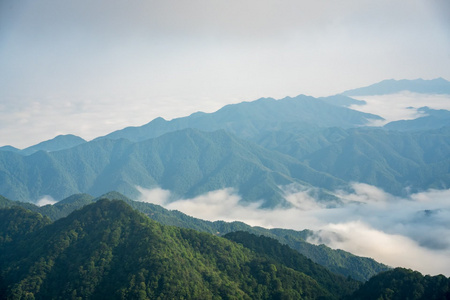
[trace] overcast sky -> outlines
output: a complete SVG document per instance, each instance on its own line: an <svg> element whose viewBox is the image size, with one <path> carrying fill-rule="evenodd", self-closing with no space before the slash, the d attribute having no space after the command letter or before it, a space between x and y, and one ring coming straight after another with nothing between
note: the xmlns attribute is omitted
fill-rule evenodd
<svg viewBox="0 0 450 300"><path fill-rule="evenodd" d="M131 125L142 125L159 116L169 119L200 111L211 112L227 104L267 97L279 98L301 94L324 96L367 85L386 79L450 78L450 2L445 0L365 0L271 1L265 0L215 1L87 0L0 0L0 146L9 144L21 148L64 134L72 133L88 139Z"/></svg>

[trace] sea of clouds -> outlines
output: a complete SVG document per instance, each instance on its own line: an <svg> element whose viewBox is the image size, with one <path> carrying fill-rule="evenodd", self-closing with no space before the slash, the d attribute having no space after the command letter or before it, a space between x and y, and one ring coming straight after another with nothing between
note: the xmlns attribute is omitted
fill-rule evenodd
<svg viewBox="0 0 450 300"><path fill-rule="evenodd" d="M342 249L360 256L372 257L378 261L394 267L400 266L410 268L430 275L443 274L450 277L450 190L429 190L402 198L391 195L376 187L361 183L351 183L351 192L339 190L333 193L341 200L331 204L315 199L309 190L294 190L291 186L285 187L286 199L292 204L292 208L261 209L261 202L242 204L241 197L232 189L216 190L191 199L173 199L171 192L160 188L149 189L139 188L141 196L138 200L160 205L171 210L178 210L188 215L207 220L241 221L253 226L260 226L268 228L288 228L297 230L310 229L315 232L307 241L317 244L324 244L335 249Z"/></svg>

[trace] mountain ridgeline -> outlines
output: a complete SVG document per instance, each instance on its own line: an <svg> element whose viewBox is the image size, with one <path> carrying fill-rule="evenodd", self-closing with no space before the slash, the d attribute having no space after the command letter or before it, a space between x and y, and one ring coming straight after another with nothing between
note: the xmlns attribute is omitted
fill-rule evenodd
<svg viewBox="0 0 450 300"><path fill-rule="evenodd" d="M401 269L381 273L362 285L357 281L334 274L273 239L242 232L231 233L222 238L206 233L159 224L133 209L122 201L101 199L50 224L49 219L20 207L0 209L0 237L9 237L0 241L0 295L5 299L223 299L376 299L399 299L404 295L411 295L411 299L445 299L449 294L449 279L442 276L424 277L419 273Z"/></svg>
<svg viewBox="0 0 450 300"><path fill-rule="evenodd" d="M36 200L43 195L49 195L56 199L61 199L77 193L87 193L98 196L110 191L115 190L131 197L139 195L136 186L151 188L157 186L170 191L179 197L194 197L209 191L232 187L237 190L245 202L264 200L263 207L270 207L288 205L279 186L295 183L305 186L314 186L331 189L343 185L344 181L324 173L318 172L301 162L289 156L266 149L253 143L242 140L224 131L201 132L192 128L166 134L157 138L134 143L124 139L116 140L104 139L83 144L73 148L50 153L41 151L28 156L24 156L10 152L0 152L0 189L6 197L23 201L30 199Z"/></svg>
<svg viewBox="0 0 450 300"><path fill-rule="evenodd" d="M324 200L338 201L332 191L345 188L351 182L361 182L373 185L395 195L435 188L448 188L450 182L447 171L450 167L449 129L450 125L449 111L420 108L424 116L415 120L391 122L383 128L371 129L363 126L371 121L383 119L377 116L352 110L348 106L363 105L364 101L352 99L348 94L317 98L302 95L278 100L263 98L255 101L228 105L213 113L195 113L189 116L168 121L158 118L143 126L126 128L88 142L71 135L64 136L21 150L7 146L0 148L0 194L12 199L36 202L45 195L60 200L77 193L86 193L96 196L115 190L133 198L139 195L138 186L146 188L160 187L171 192L174 198L192 198L211 191L232 187L242 199L242 203L261 202L263 207L291 206L286 200L284 186L294 184L304 189L317 187ZM393 86L388 91L410 89L414 86L424 92L445 93L448 82L442 79L411 81L385 81L366 89L384 90L386 85Z"/></svg>
<svg viewBox="0 0 450 300"><path fill-rule="evenodd" d="M119 200L123 201L135 209L161 224L180 227L221 236L234 231L244 231L258 235L263 235L277 240L281 243L289 246L293 249L335 273L361 281L366 281L374 275L382 271L386 271L390 268L369 258L356 256L341 250L334 250L324 245L315 245L311 244L306 241L311 232L309 230L299 231L284 229L267 229L260 227L253 227L241 222L230 222L218 221L212 222L194 218L177 211L171 211L154 204L134 201L116 192L111 192L96 198L86 194L81 194L73 195L53 205L47 205L40 207L29 203L13 201L0 196L0 208L5 208L17 206L27 209L40 214L48 218L53 221L66 217L75 210L80 209L84 206L95 202L100 199Z"/></svg>
<svg viewBox="0 0 450 300"><path fill-rule="evenodd" d="M141 189L161 188L169 193L168 201L193 198L225 188L239 196L239 204L257 206L261 209L292 208L295 204L288 197L293 190L305 192L308 197L326 207L344 206L346 202L338 191L351 192L352 182L367 183L396 196L406 196L430 189L448 189L450 185L450 111L425 107L419 108L420 117L413 120L400 120L375 128L368 125L383 121L382 117L349 109L365 104L364 97L404 92L440 95L441 99L450 95L450 82L439 78L432 80L389 80L329 97L317 98L302 95L278 100L268 98L228 105L213 113L198 113L168 121L158 118L140 127L129 127L89 141L73 135L60 136L22 150L9 146L0 147L0 203L0 299L450 299L450 280L444 276L425 276L415 271L388 267L371 259L307 242L313 232L253 227L241 222L205 221L153 204L137 201ZM51 197L59 202L53 205L36 206L43 197Z"/></svg>
<svg viewBox="0 0 450 300"><path fill-rule="evenodd" d="M312 271L310 276L302 272L302 266L298 264L294 270L262 253L256 252L220 237L185 229L161 225L134 210L121 201L100 200L53 223L39 228L30 229L29 233L18 237L5 245L1 245L1 288L9 299L33 298L38 299L72 298L95 299L181 299L239 298L246 299L337 299L354 291L359 286L358 282L334 275L318 265L312 264L324 273ZM20 219L38 219L27 223L38 222L40 215L30 215L21 209L12 208L4 216ZM335 278L335 280L322 279L321 276ZM301 256L296 251L293 256Z"/></svg>

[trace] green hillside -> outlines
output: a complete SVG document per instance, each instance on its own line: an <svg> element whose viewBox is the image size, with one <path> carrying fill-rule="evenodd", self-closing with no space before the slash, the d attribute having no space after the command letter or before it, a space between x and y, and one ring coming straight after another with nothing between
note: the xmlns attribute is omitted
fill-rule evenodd
<svg viewBox="0 0 450 300"><path fill-rule="evenodd" d="M378 274L362 285L356 281L332 273L291 249L273 239L244 232L237 232L226 235L226 239L206 233L159 224L133 209L122 201L112 201L103 199L84 207L53 223L41 215L19 207L0 209L0 299L448 299L450 292L450 280L442 275L431 277L410 270L396 269Z"/></svg>
<svg viewBox="0 0 450 300"><path fill-rule="evenodd" d="M116 192L110 192L95 199L91 196L86 194L81 194L73 195L53 205L48 205L41 207L28 203L12 201L2 197L0 199L4 199L2 207L20 206L41 214L49 218L54 221L67 216L75 210L101 199L120 200L154 220L162 224L191 229L216 235L224 235L231 232L240 231L244 231L258 235L262 235L276 239L283 244L289 245L293 249L335 273L340 274L346 277L349 276L360 281L365 281L377 273L390 269L386 266L381 264L370 258L356 256L348 252L341 250L334 250L324 245L314 245L305 241L311 232L308 230L298 231L286 229L268 229L260 227L253 227L241 222L207 221L191 217L178 211L170 211L158 205L142 202L134 201Z"/></svg>
<svg viewBox="0 0 450 300"><path fill-rule="evenodd" d="M375 300L379 299L394 300L410 299L413 300L431 300L450 299L450 279L442 275L435 276L423 275L416 271L401 268L397 268L390 271L381 273L375 276L367 282L357 291L353 295L348 297L348 299L363 300Z"/></svg>
<svg viewBox="0 0 450 300"><path fill-rule="evenodd" d="M196 231L161 225L140 214L121 201L100 200L49 225L31 232L23 238L18 237L7 245L2 244L0 253L1 289L5 291L8 299L105 299L179 299L183 298L196 299L277 299L338 299L311 277L302 272L299 264L295 270L225 239Z"/></svg>

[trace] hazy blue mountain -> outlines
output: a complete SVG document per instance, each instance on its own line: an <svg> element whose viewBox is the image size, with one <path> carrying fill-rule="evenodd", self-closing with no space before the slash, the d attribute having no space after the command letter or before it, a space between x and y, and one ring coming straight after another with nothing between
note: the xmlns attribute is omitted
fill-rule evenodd
<svg viewBox="0 0 450 300"><path fill-rule="evenodd" d="M305 241L312 233L308 230L298 231L286 229L268 229L260 227L250 226L242 222L207 221L195 218L178 211L171 211L155 204L134 201L123 195L117 192L110 192L94 199L92 196L85 194L79 194L73 195L53 205L48 205L39 207L30 203L12 201L0 196L0 208L19 206L40 214L49 218L54 221L67 216L74 211L81 208L86 205L102 199L119 200L123 201L135 209L143 213L152 219L162 224L186 228L218 235L224 235L231 232L240 231L245 231L258 235L262 235L276 239L309 258L313 261L325 267L335 273L340 274L346 277L349 276L360 281L366 281L374 275L378 273L389 269L386 265L381 264L370 258L356 256L348 252L341 250L334 250L324 245L314 245Z"/></svg>
<svg viewBox="0 0 450 300"><path fill-rule="evenodd" d="M302 161L306 156L346 138L349 134L347 130L335 127L324 128L309 126L308 127L298 128L293 128L288 130L278 131L276 130L263 132L254 138L254 142L268 149L277 151L289 155Z"/></svg>
<svg viewBox="0 0 450 300"><path fill-rule="evenodd" d="M33 146L26 148L21 151L21 154L29 155L38 151L45 151L49 152L67 149L77 146L86 142L85 140L80 137L70 134L66 135L60 135L50 140L44 141Z"/></svg>
<svg viewBox="0 0 450 300"><path fill-rule="evenodd" d="M391 79L382 81L366 87L363 87L345 91L341 94L348 96L358 96L381 95L391 94L400 92L404 91L408 91L417 93L432 94L450 94L450 82L442 78L436 78L438 79L426 80L422 79L410 80L402 79L404 80L397 80Z"/></svg>
<svg viewBox="0 0 450 300"><path fill-rule="evenodd" d="M423 107L417 110L425 114L424 116L416 119L410 120L404 120L394 121L387 124L384 127L390 130L409 131L427 130L434 129L438 129L444 127L450 127L450 111L442 109L438 110L431 109L427 107Z"/></svg>
<svg viewBox="0 0 450 300"><path fill-rule="evenodd" d="M351 129L348 136L307 156L306 160L314 169L329 173L344 180L368 183L382 188L386 191L397 195L402 194L406 186L413 192L433 188L440 189L450 187L450 175L448 171L450 167L450 127L436 130L415 132L406 132L390 131L379 129Z"/></svg>
<svg viewBox="0 0 450 300"><path fill-rule="evenodd" d="M70 148L77 146L86 142L85 140L80 137L70 134L66 135L60 135L50 140L44 141L37 144L21 150L11 146L6 146L0 147L0 151L8 151L24 155L29 155L39 151L49 152L62 150Z"/></svg>
<svg viewBox="0 0 450 300"><path fill-rule="evenodd" d="M177 197L193 197L214 190L226 188L235 188L246 202L264 200L264 207L272 207L279 204L287 205L280 186L295 183L323 188L335 188L346 183L328 174L318 172L293 158L237 138L224 131L206 133L190 129L170 133L157 138L135 143L123 139L119 140L103 139L87 143L65 150L53 152L40 151L28 156L24 156L10 152L0 152L0 193L10 198L24 201L37 199L47 194L56 199L62 199L72 194L85 193L97 196L112 190L116 190L128 196L138 196L137 186L148 188L157 186L170 191Z"/></svg>
<svg viewBox="0 0 450 300"><path fill-rule="evenodd" d="M12 146L8 145L0 147L0 151L8 151L12 152L19 153L21 150Z"/></svg>
<svg viewBox="0 0 450 300"><path fill-rule="evenodd" d="M117 139L124 138L134 141L139 141L159 136L165 133L187 128L194 128L206 131L214 131L220 129L224 129L242 138L251 139L265 131L282 130L311 126L320 127L336 127L349 128L366 124L370 119L383 119L378 116L360 112L343 107L330 104L322 100L307 96L301 95L293 98L287 97L280 100L269 98L264 98L251 102L227 105L213 113L195 113L187 117L179 118L168 121L158 118L145 125L138 127L129 127L109 134L101 138Z"/></svg>
<svg viewBox="0 0 450 300"><path fill-rule="evenodd" d="M350 107L352 105L362 105L366 104L366 101L354 99L350 97L340 94L331 96L325 97L318 98L321 100L329 104L346 107Z"/></svg>

